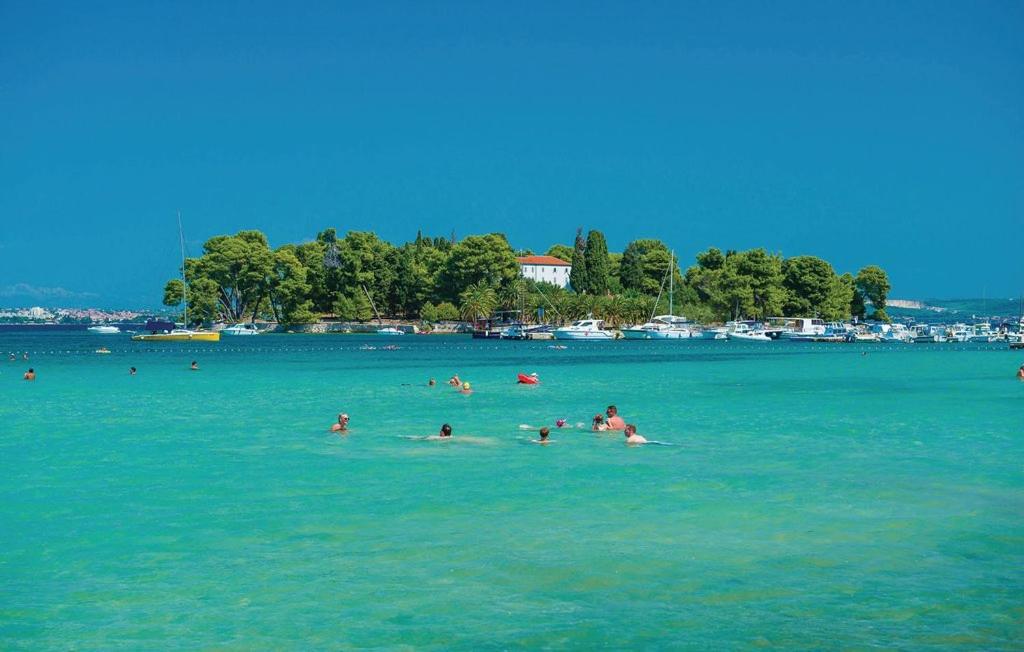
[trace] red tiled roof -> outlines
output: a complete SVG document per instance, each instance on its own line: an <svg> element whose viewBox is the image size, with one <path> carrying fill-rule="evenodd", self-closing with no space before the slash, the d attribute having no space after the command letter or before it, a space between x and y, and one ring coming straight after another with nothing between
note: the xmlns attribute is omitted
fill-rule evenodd
<svg viewBox="0 0 1024 652"><path fill-rule="evenodd" d="M537 265L564 266L571 266L570 263L553 256L525 256L515 258L520 264Z"/></svg>

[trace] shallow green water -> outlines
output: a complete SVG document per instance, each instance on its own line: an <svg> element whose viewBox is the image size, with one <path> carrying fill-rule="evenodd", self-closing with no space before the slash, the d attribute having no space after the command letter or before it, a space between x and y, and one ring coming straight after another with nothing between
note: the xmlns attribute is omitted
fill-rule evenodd
<svg viewBox="0 0 1024 652"><path fill-rule="evenodd" d="M1012 377L1023 356L995 346L747 344L716 342L572 343L562 352L541 343L482 343L463 338L402 337L400 351L359 350L388 340L347 336L270 336L225 340L218 345L134 344L119 336L4 333L0 350L31 350L31 362L0 362L0 648L136 649L377 647L502 648L704 648L1017 648L1024 633L1024 384ZM550 447L533 446L518 425L585 421L612 401L648 437L677 445L628 448L619 436L556 430ZM455 442L411 441L401 436L433 434L445 420L455 427ZM342 409L352 415L352 433L344 438L325 431ZM456 370L477 390L466 398L442 384ZM540 373L542 386L516 386L518 371ZM35 384L19 380L28 364L40 374ZM91 353L101 343L115 350L110 356Z"/></svg>

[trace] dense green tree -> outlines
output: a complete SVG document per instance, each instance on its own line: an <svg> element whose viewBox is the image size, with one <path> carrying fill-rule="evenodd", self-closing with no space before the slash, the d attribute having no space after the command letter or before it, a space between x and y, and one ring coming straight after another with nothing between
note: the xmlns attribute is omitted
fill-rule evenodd
<svg viewBox="0 0 1024 652"><path fill-rule="evenodd" d="M519 267L512 250L504 235L493 233L482 236L469 236L453 247L447 261L443 276L442 284L445 290L444 298L461 298L461 293L470 286L483 282L489 285L495 285L519 275Z"/></svg>
<svg viewBox="0 0 1024 652"><path fill-rule="evenodd" d="M574 249L571 261L570 280L570 284L573 290L579 294L583 294L587 292L589 287L585 256L586 245L582 235L582 228L578 228L576 235Z"/></svg>
<svg viewBox="0 0 1024 652"><path fill-rule="evenodd" d="M606 242L602 232L592 229L588 234L585 246L584 258L586 262L587 284L587 292L591 294L602 295L607 293L609 288L609 275L611 266Z"/></svg>
<svg viewBox="0 0 1024 652"><path fill-rule="evenodd" d="M307 273L296 253L296 248L292 245L285 245L274 252L274 268L268 291L271 307L276 321L285 324L300 324L315 321L315 316L312 310L312 300L308 298L311 288L306 279Z"/></svg>
<svg viewBox="0 0 1024 652"><path fill-rule="evenodd" d="M782 265L783 285L786 291L783 313L788 316L813 316L820 315L833 290L835 273L829 262L814 256L796 256L785 260Z"/></svg>
<svg viewBox="0 0 1024 652"><path fill-rule="evenodd" d="M191 304L201 301L209 305L211 285L204 282L196 289L201 295L188 297L190 311L209 319L218 318L228 321L235 322L256 311L259 303L266 293L267 280L273 273L274 258L266 238L260 231L241 231L233 236L215 236L204 243L204 253L200 258L186 260L186 276L192 286L204 281L211 281L217 288L213 293L217 301L211 310L197 311Z"/></svg>
<svg viewBox="0 0 1024 652"><path fill-rule="evenodd" d="M169 280L166 284L164 290L163 305L171 307L175 307L181 305L184 300L184 285L181 279L175 278Z"/></svg>
<svg viewBox="0 0 1024 652"><path fill-rule="evenodd" d="M559 244L552 245L547 251L546 255L558 258L568 263L571 263L573 256L574 248L567 245Z"/></svg>
<svg viewBox="0 0 1024 652"><path fill-rule="evenodd" d="M866 300L872 303L874 310L871 318L881 321L890 321L885 311L887 300L887 296L891 288L887 273L878 266L871 265L863 268L859 271L855 279L856 288Z"/></svg>
<svg viewBox="0 0 1024 652"><path fill-rule="evenodd" d="M642 239L630 242L624 251L619 266L619 278L623 291L631 290L645 294L657 295L664 284L667 291L667 286L664 282L672 255L665 243L655 239ZM680 287L683 281L676 262L673 270L675 287Z"/></svg>
<svg viewBox="0 0 1024 652"><path fill-rule="evenodd" d="M350 231L338 244L338 254L340 258L339 291L347 292L354 301L359 302L358 296L369 294L370 300L377 310L386 309L396 277L394 248L391 244L381 240L372 232Z"/></svg>

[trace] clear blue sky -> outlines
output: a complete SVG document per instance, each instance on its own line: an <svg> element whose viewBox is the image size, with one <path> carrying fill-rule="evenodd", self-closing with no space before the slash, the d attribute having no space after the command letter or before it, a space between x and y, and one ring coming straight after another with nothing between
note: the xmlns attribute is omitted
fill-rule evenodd
<svg viewBox="0 0 1024 652"><path fill-rule="evenodd" d="M418 227L431 234L505 232L515 247L542 249L555 242L569 243L577 225L604 230L613 251L635 237L663 237L686 262L700 249L763 246L786 255L817 254L846 272L874 262L889 270L897 297L1014 296L1024 287L1024 123L1024 4L1017 2L577 2L529 3L37 2L0 0L0 305L50 302L137 306L158 305L163 283L178 267L175 213L180 208L193 255L207 237L251 227L266 231L273 245L307 240L324 228L371 230L396 243L413 238Z"/></svg>

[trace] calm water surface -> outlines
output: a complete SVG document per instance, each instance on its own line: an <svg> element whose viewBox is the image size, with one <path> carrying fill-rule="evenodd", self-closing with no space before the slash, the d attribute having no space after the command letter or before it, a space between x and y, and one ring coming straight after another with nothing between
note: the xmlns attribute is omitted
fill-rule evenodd
<svg viewBox="0 0 1024 652"><path fill-rule="evenodd" d="M0 649L370 648L824 648L843 647L1020 649L1024 628L1024 387L1013 376L1024 355L995 345L900 346L671 342L570 343L565 351L541 343L475 342L463 337L260 336L205 345L131 343L127 337L63 333L2 333L0 351L30 351L30 361L0 364ZM644 435L676 445L627 448L620 436L561 430L550 447L534 446L520 424L552 425L556 417L582 423L612 402ZM454 442L414 441L405 436L434 434L443 421L454 425ZM472 383L476 393L464 397L442 384L453 371ZM350 436L326 432L339 410L353 415ZM544 384L518 387L515 373L535 371ZM360 346L400 343L399 351L362 350ZM19 380L27 365L38 370L36 383Z"/></svg>

